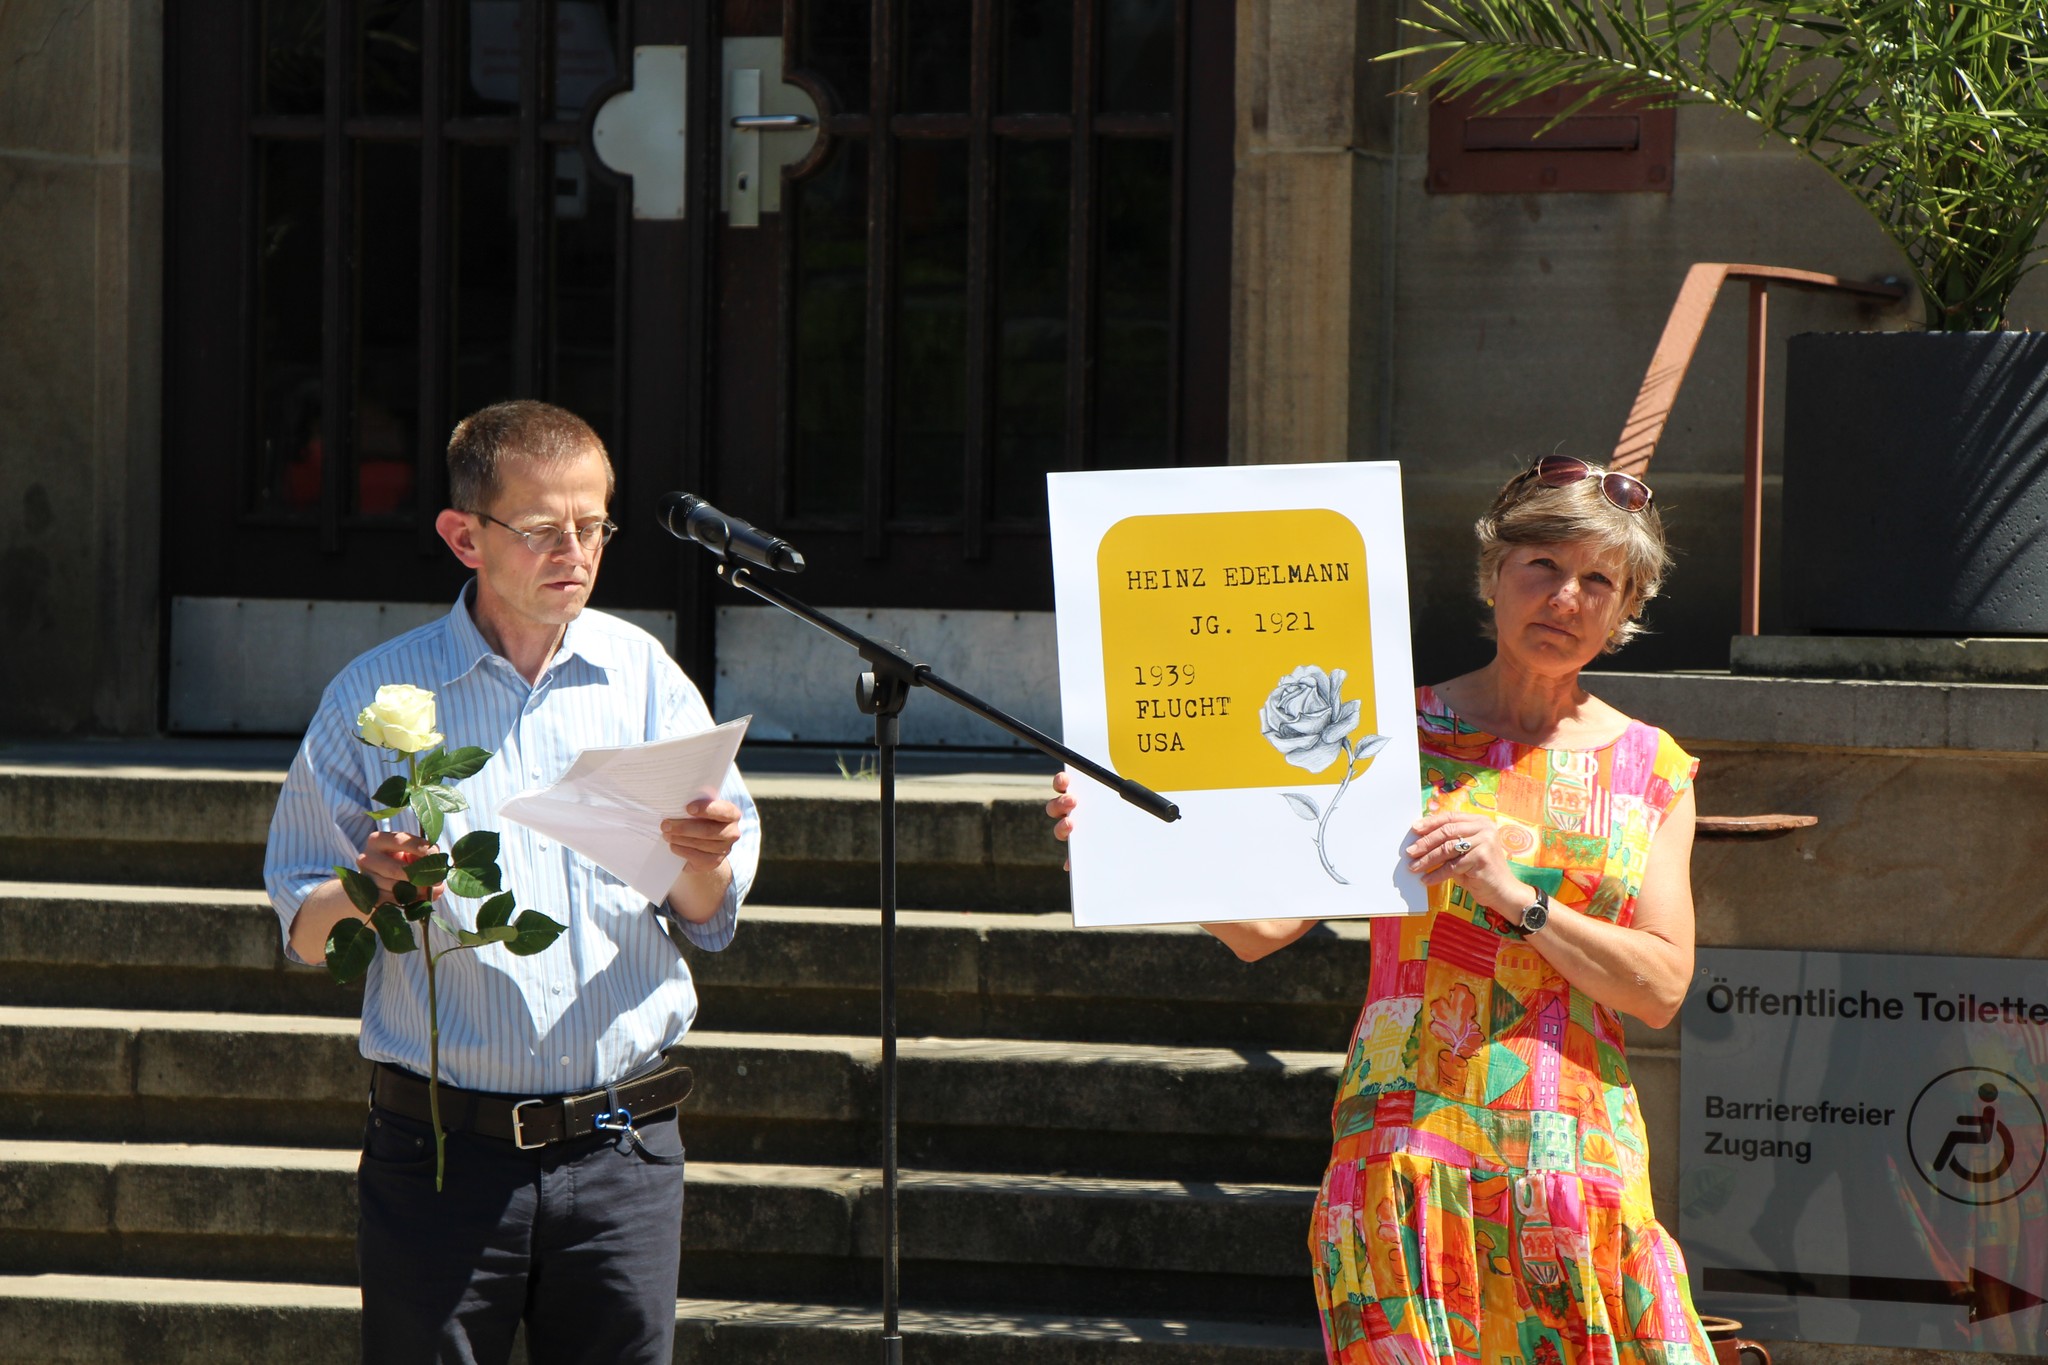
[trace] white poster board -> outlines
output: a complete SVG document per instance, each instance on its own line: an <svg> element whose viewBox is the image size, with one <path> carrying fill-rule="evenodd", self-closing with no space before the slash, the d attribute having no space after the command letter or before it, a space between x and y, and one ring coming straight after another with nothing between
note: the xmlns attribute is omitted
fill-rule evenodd
<svg viewBox="0 0 2048 1365"><path fill-rule="evenodd" d="M1682 1017L1679 1233L1699 1309L1740 1319L1753 1337L2048 1356L2048 1189L2048 1132L2048 975L2040 962L1910 955L1703 949Z"/></svg>
<svg viewBox="0 0 2048 1365"><path fill-rule="evenodd" d="M1077 773L1073 785L1082 802L1071 847L1073 916L1080 926L1422 913L1426 895L1400 852L1421 809L1399 469L1391 462L1050 474L1049 495L1063 722L1068 745L1176 801L1182 818L1163 823Z"/></svg>

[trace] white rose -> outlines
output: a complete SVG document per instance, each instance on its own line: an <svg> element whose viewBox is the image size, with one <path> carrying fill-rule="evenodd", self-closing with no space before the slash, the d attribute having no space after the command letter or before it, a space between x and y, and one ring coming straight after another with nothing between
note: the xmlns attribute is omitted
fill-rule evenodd
<svg viewBox="0 0 2048 1365"><path fill-rule="evenodd" d="M418 753L440 744L445 736L435 731L436 713L433 693L409 684L393 684L380 687L373 702L359 713L356 719L359 735L365 742L406 754Z"/></svg>

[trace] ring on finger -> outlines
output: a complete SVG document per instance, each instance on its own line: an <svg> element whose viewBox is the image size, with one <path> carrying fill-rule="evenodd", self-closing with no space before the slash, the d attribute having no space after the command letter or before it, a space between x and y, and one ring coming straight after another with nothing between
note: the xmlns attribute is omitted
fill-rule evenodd
<svg viewBox="0 0 2048 1365"><path fill-rule="evenodd" d="M1474 846L1469 838L1460 837L1453 842L1451 846L1457 856L1461 857L1469 853Z"/></svg>

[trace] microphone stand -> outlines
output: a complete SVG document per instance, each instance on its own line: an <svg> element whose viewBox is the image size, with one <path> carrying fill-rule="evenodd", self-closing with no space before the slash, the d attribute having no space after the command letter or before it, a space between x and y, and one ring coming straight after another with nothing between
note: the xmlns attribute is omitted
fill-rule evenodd
<svg viewBox="0 0 2048 1365"><path fill-rule="evenodd" d="M732 585L766 601L853 647L870 668L857 679L856 700L861 712L874 716L880 787L881 1018L884 1236L883 1240L883 1365L902 1365L902 1343L898 1307L899 1268L897 1027L895 988L895 937L897 898L895 777L901 713L913 687L924 687L1116 791L1120 797L1166 822L1179 819L1178 806L1140 783L1128 780L940 677L896 645L865 636L757 578L755 569L719 555L718 571Z"/></svg>

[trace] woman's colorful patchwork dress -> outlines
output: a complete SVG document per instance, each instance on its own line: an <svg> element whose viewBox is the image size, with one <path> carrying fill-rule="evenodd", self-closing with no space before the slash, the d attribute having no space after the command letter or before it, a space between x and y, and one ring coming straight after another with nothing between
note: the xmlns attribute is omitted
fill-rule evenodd
<svg viewBox="0 0 2048 1365"><path fill-rule="evenodd" d="M1697 1321L1677 1242L1653 1217L1644 1128L1625 1053L1621 1017L1575 989L1509 926L1451 882L1433 889L1430 914L1374 925L1369 989L1333 1109L1334 1148L1309 1234L1327 1352L1337 1365L1609 1365L1709 1365L1713 1356ZM1540 749L1473 731L1425 687L1417 699L1427 811L1468 809L1492 815L1522 879L1552 896L1554 915L1581 913L1628 925L1653 837L1698 766L1665 732L1634 721L1616 741L1592 750Z"/></svg>

